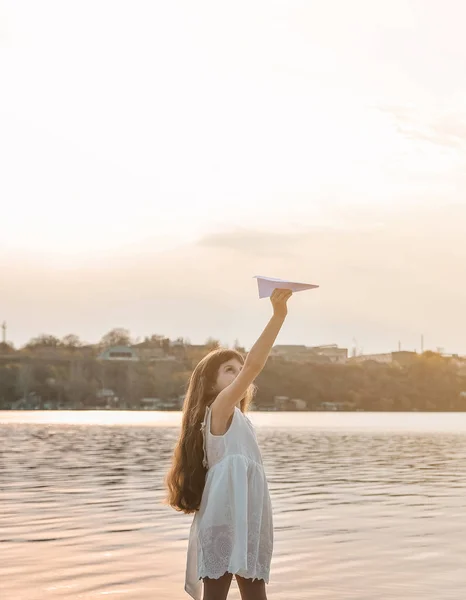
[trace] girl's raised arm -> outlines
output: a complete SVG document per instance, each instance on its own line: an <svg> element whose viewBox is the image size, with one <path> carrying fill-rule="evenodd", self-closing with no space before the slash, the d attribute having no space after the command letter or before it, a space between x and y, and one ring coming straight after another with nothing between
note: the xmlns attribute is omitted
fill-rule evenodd
<svg viewBox="0 0 466 600"><path fill-rule="evenodd" d="M251 349L240 372L232 383L220 392L212 404L212 410L217 415L219 419L226 422L232 414L236 405L244 395L249 387L260 373L265 365L270 352L287 315L287 302L293 293L289 290L275 289L271 296L271 301L273 308L273 315L260 336Z"/></svg>

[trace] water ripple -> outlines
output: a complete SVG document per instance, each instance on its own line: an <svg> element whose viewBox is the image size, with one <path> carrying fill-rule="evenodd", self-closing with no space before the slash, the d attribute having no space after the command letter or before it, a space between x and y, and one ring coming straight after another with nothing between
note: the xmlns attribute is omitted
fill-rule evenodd
<svg viewBox="0 0 466 600"><path fill-rule="evenodd" d="M389 428L369 427L366 415L362 416L364 426L358 432L354 415L349 416L346 430L342 424L343 415L325 418L326 427L315 426L310 416L283 415L253 414L271 491L275 526L275 550L268 595L276 600L309 599L462 600L466 583L465 557L466 553L466 418L455 416L456 428L450 423L435 431L436 416L419 415L419 429L410 415L409 431ZM153 598L187 599L183 589L187 537L192 517L176 513L162 504L164 479L178 431L176 423L121 425L44 423L42 414L37 421L0 423L0 589L2 597L22 600L91 599L107 596L146 600ZM239 600L239 592L233 582L230 598Z"/></svg>

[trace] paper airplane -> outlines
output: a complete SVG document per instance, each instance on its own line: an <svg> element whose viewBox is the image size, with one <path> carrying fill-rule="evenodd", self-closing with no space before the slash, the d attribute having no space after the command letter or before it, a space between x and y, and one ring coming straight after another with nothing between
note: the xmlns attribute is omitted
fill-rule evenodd
<svg viewBox="0 0 466 600"><path fill-rule="evenodd" d="M258 281L259 298L263 298L270 297L274 289L289 289L295 292L297 292L316 288L320 287L318 285L294 282L274 278L258 276L254 276Z"/></svg>

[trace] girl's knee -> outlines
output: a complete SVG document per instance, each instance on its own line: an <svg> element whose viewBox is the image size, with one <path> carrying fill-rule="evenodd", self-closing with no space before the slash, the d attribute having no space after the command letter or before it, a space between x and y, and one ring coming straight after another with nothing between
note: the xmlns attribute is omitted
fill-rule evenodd
<svg viewBox="0 0 466 600"><path fill-rule="evenodd" d="M267 600L266 589L265 581L261 579L255 579L255 580L243 578L236 575L236 578L241 595L241 600Z"/></svg>
<svg viewBox="0 0 466 600"><path fill-rule="evenodd" d="M224 575L217 579L205 578L203 580L203 589L204 593L203 596L203 600L226 600L228 594L232 579L232 574L227 572Z"/></svg>

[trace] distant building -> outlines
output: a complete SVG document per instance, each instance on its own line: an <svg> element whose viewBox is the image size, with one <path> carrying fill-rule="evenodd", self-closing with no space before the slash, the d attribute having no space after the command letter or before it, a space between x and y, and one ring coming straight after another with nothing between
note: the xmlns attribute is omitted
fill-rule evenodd
<svg viewBox="0 0 466 600"><path fill-rule="evenodd" d="M97 390L95 394L96 399L95 406L101 408L110 409L119 408L123 408L122 404L119 398L112 389L106 388L102 388Z"/></svg>
<svg viewBox="0 0 466 600"><path fill-rule="evenodd" d="M291 399L286 396L275 396L274 399L274 405L275 409L280 410L288 411L299 410L304 410L308 407L305 401L301 399Z"/></svg>
<svg viewBox="0 0 466 600"><path fill-rule="evenodd" d="M122 345L118 346L113 346L106 349L98 355L98 360L115 361L132 361L134 362L139 360L138 354L135 349L130 346L125 346Z"/></svg>
<svg viewBox="0 0 466 600"><path fill-rule="evenodd" d="M279 357L285 360L293 362L327 362L338 364L342 364L346 363L348 356L348 350L345 348L340 348L335 344L310 347L303 345L278 345L274 346L271 352L271 357Z"/></svg>
<svg viewBox="0 0 466 600"><path fill-rule="evenodd" d="M149 397L140 399L140 405L143 410L180 410L180 402L179 398L164 400L154 397L152 398Z"/></svg>
<svg viewBox="0 0 466 600"><path fill-rule="evenodd" d="M153 397L148 397L146 398L142 398L140 401L140 405L143 410L159 410L163 401L159 398Z"/></svg>
<svg viewBox="0 0 466 600"><path fill-rule="evenodd" d="M325 402L321 403L320 408L324 411L335 411L340 410L342 406L340 403L332 402Z"/></svg>
<svg viewBox="0 0 466 600"><path fill-rule="evenodd" d="M271 355L282 356L287 356L291 354L297 354L301 353L301 354L305 353L309 349L304 345L275 345L271 351Z"/></svg>
<svg viewBox="0 0 466 600"><path fill-rule="evenodd" d="M369 361L373 361L379 363L387 364L392 363L392 353L390 352L388 353L364 354L357 356L353 357L349 359L351 363L361 363Z"/></svg>
<svg viewBox="0 0 466 600"><path fill-rule="evenodd" d="M102 399L101 398L109 399L116 398L116 394L115 393L112 389L106 388L102 388L98 390L97 390L95 396L96 394L96 398Z"/></svg>
<svg viewBox="0 0 466 600"><path fill-rule="evenodd" d="M368 354L364 354L349 358L350 363L362 363L371 361L384 364L392 364L394 363L401 366L405 366L412 363L419 355L413 351L396 351L396 352Z"/></svg>
<svg viewBox="0 0 466 600"><path fill-rule="evenodd" d="M339 348L337 344L329 344L331 345L316 346L309 348L318 355L327 357L333 363L343 364L347 362L348 356L348 348Z"/></svg>
<svg viewBox="0 0 466 600"><path fill-rule="evenodd" d="M307 404L305 400L297 398L291 399L290 400L291 404L293 405L295 410L304 410L307 408Z"/></svg>

